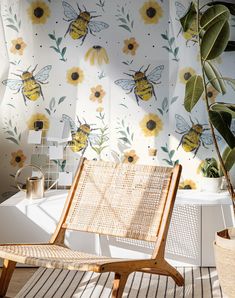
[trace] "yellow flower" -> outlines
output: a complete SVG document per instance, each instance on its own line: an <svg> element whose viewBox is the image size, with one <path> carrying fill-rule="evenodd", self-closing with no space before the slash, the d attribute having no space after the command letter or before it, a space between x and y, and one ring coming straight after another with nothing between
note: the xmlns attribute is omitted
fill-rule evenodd
<svg viewBox="0 0 235 298"><path fill-rule="evenodd" d="M187 179L185 180L181 183L179 185L179 189L196 189L197 187L196 188L196 183L194 181Z"/></svg>
<svg viewBox="0 0 235 298"><path fill-rule="evenodd" d="M24 163L25 159L26 161L26 156L24 154L22 150L18 150L17 152L12 152L11 154L12 158L11 159L10 164L14 167L18 166L19 168L22 167L23 167Z"/></svg>
<svg viewBox="0 0 235 298"><path fill-rule="evenodd" d="M17 54L22 55L24 50L27 45L26 44L23 40L22 38L17 38L17 39L10 41L12 42L12 46L10 50L13 54Z"/></svg>
<svg viewBox="0 0 235 298"><path fill-rule="evenodd" d="M150 113L145 116L140 123L140 128L141 126L142 131L146 137L155 136L157 136L162 129L163 128L163 124L161 119L155 114Z"/></svg>
<svg viewBox="0 0 235 298"><path fill-rule="evenodd" d="M100 106L95 110L99 113L102 113L104 109L102 108L104 107Z"/></svg>
<svg viewBox="0 0 235 298"><path fill-rule="evenodd" d="M123 162L126 163L131 163L135 164L138 160L139 158L136 154L135 150L131 150L129 151L124 153L124 158Z"/></svg>
<svg viewBox="0 0 235 298"><path fill-rule="evenodd" d="M186 83L192 76L196 74L195 70L194 69L190 67L186 67L186 68L181 69L179 73L179 79L181 83L186 84Z"/></svg>
<svg viewBox="0 0 235 298"><path fill-rule="evenodd" d="M146 1L140 9L140 13L142 18L143 19L145 24L156 24L158 23L160 18L163 16L163 12L162 8L156 1L150 0L148 1Z"/></svg>
<svg viewBox="0 0 235 298"><path fill-rule="evenodd" d="M106 51L105 48L102 47L98 45L96 45L92 47L86 52L85 58L86 62L88 59L91 65L95 65L97 63L98 65L102 65L104 63L108 64L109 63L109 59Z"/></svg>
<svg viewBox="0 0 235 298"><path fill-rule="evenodd" d="M132 37L132 38L124 40L124 44L123 51L125 54L129 54L134 55L136 54L136 51L139 46L139 45L136 41L134 37Z"/></svg>
<svg viewBox="0 0 235 298"><path fill-rule="evenodd" d="M67 71L67 81L68 83L76 86L77 85L83 82L84 78L84 74L82 70L78 67L74 67L68 70Z"/></svg>
<svg viewBox="0 0 235 298"><path fill-rule="evenodd" d="M213 86L209 86L207 89L207 96L210 102L210 103L214 103L216 101L216 97L219 93ZM204 101L206 98L204 93L203 98Z"/></svg>
<svg viewBox="0 0 235 298"><path fill-rule="evenodd" d="M30 130L34 130L35 126L35 122L38 121L42 121L43 123L42 137L43 136L44 138L49 127L49 120L46 116L45 114L37 113L31 116L27 122L28 128Z"/></svg>
<svg viewBox="0 0 235 298"><path fill-rule="evenodd" d="M50 9L47 4L43 1L39 0L35 0L37 1L32 2L27 11L28 13L28 15L31 20L33 24L44 24L46 23L48 18L50 15Z"/></svg>
<svg viewBox="0 0 235 298"><path fill-rule="evenodd" d="M102 100L105 95L106 94L101 85L97 85L96 87L91 88L91 91L90 100L94 101L98 101L98 103L102 103Z"/></svg>

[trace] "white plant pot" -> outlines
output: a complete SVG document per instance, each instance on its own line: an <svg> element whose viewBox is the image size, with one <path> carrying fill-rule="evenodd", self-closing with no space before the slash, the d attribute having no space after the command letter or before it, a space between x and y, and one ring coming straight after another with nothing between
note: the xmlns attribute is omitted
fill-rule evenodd
<svg viewBox="0 0 235 298"><path fill-rule="evenodd" d="M201 187L201 191L214 192L219 192L221 189L222 181L222 177L215 178L201 177L200 183Z"/></svg>

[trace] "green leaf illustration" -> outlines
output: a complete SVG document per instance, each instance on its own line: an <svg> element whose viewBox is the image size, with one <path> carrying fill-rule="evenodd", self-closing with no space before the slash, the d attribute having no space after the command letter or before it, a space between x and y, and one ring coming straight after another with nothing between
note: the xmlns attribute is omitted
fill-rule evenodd
<svg viewBox="0 0 235 298"><path fill-rule="evenodd" d="M118 26L125 29L130 32L131 32L130 28L126 25L125 24L122 24L118 25Z"/></svg>
<svg viewBox="0 0 235 298"><path fill-rule="evenodd" d="M19 32L18 28L14 25L10 24L6 25L6 26L16 31L17 32Z"/></svg>
<svg viewBox="0 0 235 298"><path fill-rule="evenodd" d="M62 41L62 38L61 37L57 39L57 43L56 41L58 47L59 47Z"/></svg>
<svg viewBox="0 0 235 298"><path fill-rule="evenodd" d="M56 40L55 36L52 34L48 34L48 35L52 40Z"/></svg>
<svg viewBox="0 0 235 298"><path fill-rule="evenodd" d="M7 137L6 139L18 145L19 145L19 143L15 138L11 137Z"/></svg>
<svg viewBox="0 0 235 298"><path fill-rule="evenodd" d="M66 98L66 96L64 96L60 98L58 104L61 104Z"/></svg>

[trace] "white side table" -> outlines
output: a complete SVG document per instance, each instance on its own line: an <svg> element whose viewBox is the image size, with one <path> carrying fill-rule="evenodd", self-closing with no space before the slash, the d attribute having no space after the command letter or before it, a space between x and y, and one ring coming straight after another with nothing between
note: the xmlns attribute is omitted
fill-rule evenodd
<svg viewBox="0 0 235 298"><path fill-rule="evenodd" d="M176 207L182 208L186 208L184 212L188 212L187 219L188 217L188 223L186 221L184 226L185 230L190 231L190 234L194 232L196 221L192 220L191 216L195 215L190 213L191 208L196 208L198 211L200 217L198 226L200 230L200 265L205 267L209 266L215 266L213 246L213 242L215 238L215 233L227 227L235 226L235 221L234 221L232 205L230 197L228 191L221 191L220 193L216 193L202 192L194 190L179 190L177 194ZM188 238L182 239L182 243L186 242L188 246ZM179 225L180 219L178 215L176 220ZM170 237L171 232L170 230L169 235ZM191 225L188 225L189 221ZM194 239L195 242L195 236Z"/></svg>
<svg viewBox="0 0 235 298"><path fill-rule="evenodd" d="M229 196L226 192L215 194L211 194L188 190L178 192L167 241L166 255L174 265L179 265L214 266L213 249L212 243L214 239L214 235L216 231L222 229L226 226L233 226L232 208ZM0 243L22 243L47 242L50 238L60 217L67 194L67 191L53 190L46 193L46 198L31 201L25 198L25 194L20 192L11 197L0 205ZM75 249L83 250L92 253L103 253L101 254L123 257L143 258L147 255L151 254L152 244L142 241L136 241L120 238L99 236L82 232L71 232L66 233L66 240L69 246Z"/></svg>

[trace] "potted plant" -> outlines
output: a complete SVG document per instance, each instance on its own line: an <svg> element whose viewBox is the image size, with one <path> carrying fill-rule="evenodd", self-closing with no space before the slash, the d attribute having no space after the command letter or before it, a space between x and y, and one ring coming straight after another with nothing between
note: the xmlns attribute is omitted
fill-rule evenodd
<svg viewBox="0 0 235 298"><path fill-rule="evenodd" d="M200 6L200 1L198 0L196 3L192 2L187 12L180 20L184 32L188 31L196 19L197 27L196 37L193 41L197 43L200 55L201 73L192 76L186 83L184 106L187 112L191 112L204 93L205 99L205 106L208 116L209 125L221 170L226 180L227 188L230 194L233 208L234 216L235 214L235 194L229 173L229 169L225 162L214 131L217 130L227 143L228 147L226 154L229 159L234 160L235 140L235 136L231 128L232 119L235 118L235 104L224 102L215 103L211 105L209 101L208 90L210 84L220 93L224 95L226 92L226 82L234 88L235 80L227 77L223 77L213 60L218 57L225 51L235 51L235 42L229 40L230 36L230 31L229 20L231 15L235 15L235 4L222 1L213 1ZM228 297L235 297L235 235L235 228L231 227L217 233L214 245L215 257L216 265L220 283L223 291Z"/></svg>
<svg viewBox="0 0 235 298"><path fill-rule="evenodd" d="M222 169L216 159L212 157L213 158L207 158L201 162L198 168L198 173L201 173L202 176L200 181L201 183L201 190L204 191L212 192L216 192L220 191L223 186L223 178L224 178ZM225 167L228 172L232 169L235 162L235 150L231 151L229 147L226 147L226 148L223 153L222 157ZM224 181L225 183L226 185L226 181Z"/></svg>
<svg viewBox="0 0 235 298"><path fill-rule="evenodd" d="M220 175L219 167L216 159L214 158L207 158L201 162L199 166L198 170L202 175L202 176L200 180L201 190L204 191L213 192L217 192L221 190L222 182L222 178Z"/></svg>

